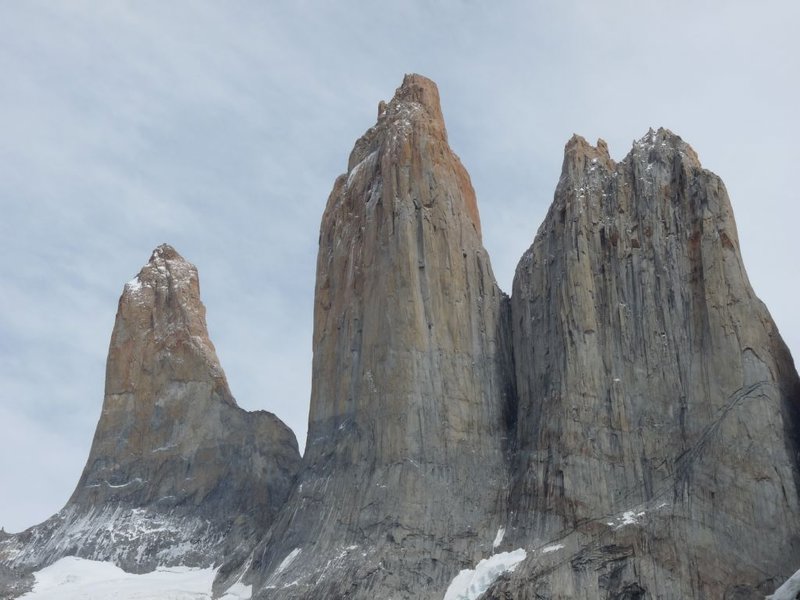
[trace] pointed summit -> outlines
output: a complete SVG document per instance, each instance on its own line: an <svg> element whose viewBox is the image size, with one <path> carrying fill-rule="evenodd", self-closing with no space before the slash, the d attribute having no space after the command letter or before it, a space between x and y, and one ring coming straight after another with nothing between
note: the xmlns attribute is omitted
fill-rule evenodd
<svg viewBox="0 0 800 600"><path fill-rule="evenodd" d="M447 133L441 109L438 88L434 82L420 75L413 74L405 76L403 83L396 91L394 96L388 103L383 101L379 103L377 123L371 128L356 142L348 162L348 173L366 157L377 150L379 145L381 151L400 158L413 142L412 135L425 137L428 142L438 142L447 145Z"/></svg>
<svg viewBox="0 0 800 600"><path fill-rule="evenodd" d="M433 121L440 123L444 126L444 120L441 109L439 93L438 88L433 81L423 76L416 74L407 74L404 78L401 86L396 90L395 95L390 105L397 105L411 103L419 104L426 112Z"/></svg>
<svg viewBox="0 0 800 600"><path fill-rule="evenodd" d="M569 180L573 178L575 174L599 165L607 169L613 169L615 164L610 157L605 140L599 139L596 146L592 146L586 139L574 133L565 146L561 180Z"/></svg>
<svg viewBox="0 0 800 600"><path fill-rule="evenodd" d="M269 525L288 494L300 461L295 435L275 416L263 411L249 413L236 406L207 330L196 268L166 243L155 249L149 260L134 279L125 284L118 309L107 360L105 396L89 457L79 482L65 509L49 520L20 534L0 550L0 563L13 556L12 566L23 568L46 565L65 555L112 561L128 570L141 571L165 565L211 566L253 534Z"/></svg>
<svg viewBox="0 0 800 600"><path fill-rule="evenodd" d="M217 400L235 407L235 402L230 391L214 347L209 337L205 317L205 308L200 298L199 280L196 268L169 245L163 244L154 250L149 260L136 277L125 285L119 304L116 322L112 335L106 371L106 398L132 393L140 403L148 404L157 400L164 384L169 381L203 382L211 387Z"/></svg>
<svg viewBox="0 0 800 600"><path fill-rule="evenodd" d="M452 575L452 564L437 563L437 556L454 556L456 561L471 561L481 553L475 531L496 532L503 507L500 491L505 486L506 421L513 403L507 299L495 283L487 253L482 246L475 194L465 169L448 145L435 84L419 75L409 75L383 110L376 125L357 141L346 174L336 179L321 224L314 316L314 350L308 440L299 487L288 503L294 507L263 541L252 564L256 585L284 587L281 598L364 598L404 596L404 590L427 590L423 598L442 596ZM333 555L337 577L324 578ZM290 566L284 559L298 547Z"/></svg>
<svg viewBox="0 0 800 600"><path fill-rule="evenodd" d="M348 172L336 180L325 214L332 212L331 202L353 202L355 198L370 201L393 194L391 202L399 207L401 203L431 205L438 202L454 215L466 215L480 241L481 227L476 197L468 173L448 144L446 130L440 107L438 90L432 81L419 75L407 75L389 104L381 103L377 123L356 142L348 162ZM419 178L424 176L431 180L424 186ZM367 189L370 183L380 184ZM444 192L439 198L435 192ZM323 223L323 232L327 229Z"/></svg>
<svg viewBox="0 0 800 600"><path fill-rule="evenodd" d="M156 260L160 259L167 260L178 260L183 262L187 262L173 247L167 243L162 243L153 250L149 262L151 263Z"/></svg>
<svg viewBox="0 0 800 600"><path fill-rule="evenodd" d="M630 155L641 162L652 164L656 162L664 163L676 159L686 163L691 168L701 168L701 164L698 156L694 149L679 136L668 129L662 127L657 130L650 128L644 136L633 142L632 149Z"/></svg>

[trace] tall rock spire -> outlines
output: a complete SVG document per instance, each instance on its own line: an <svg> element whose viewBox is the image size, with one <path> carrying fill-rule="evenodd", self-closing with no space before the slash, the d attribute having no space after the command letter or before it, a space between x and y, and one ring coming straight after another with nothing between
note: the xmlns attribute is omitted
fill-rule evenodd
<svg viewBox="0 0 800 600"><path fill-rule="evenodd" d="M220 565L214 593L252 584L254 600L370 599L427 600L458 597L641 600L648 598L762 599L800 566L800 384L790 354L747 280L726 188L681 138L664 129L648 132L618 164L601 139L595 147L577 135L568 142L553 205L517 269L511 301L497 288L481 237L480 220L470 179L449 145L435 84L410 74L352 150L346 173L336 179L321 222L315 298L311 405L306 451L301 463L292 433L270 413L247 413L236 406L207 333L196 270L168 246L161 246L123 293L110 347L103 410L85 471L67 507L48 521L16 536L0 533L0 595L17 594L31 583L28 571L68 554L117 562L130 570L147 570L159 564Z"/></svg>
<svg viewBox="0 0 800 600"><path fill-rule="evenodd" d="M273 415L264 411L248 413L237 406L206 330L205 308L200 300L198 272L169 245L158 246L137 277L125 285L120 301L107 359L105 399L90 453L79 483L64 509L51 519L5 543L23 542L20 552L5 550L15 566L41 566L66 555L113 561L127 569L141 572L162 564L213 565L247 537L269 525L288 494L300 461L295 435Z"/></svg>
<svg viewBox="0 0 800 600"><path fill-rule="evenodd" d="M702 167L693 149L668 130L649 131L619 165L612 161L602 140L595 148L577 135L567 144L562 175L552 205L531 247L517 268L513 291L514 350L519 395L518 456L513 507L518 535L532 539L559 539L563 547L557 568L546 559L515 572L516 583L497 592L555 589L575 598L669 597L756 598L775 588L776 576L792 574L800 560L800 544L794 534L800 513L797 483L798 380L791 359L768 313L751 289L743 266L731 207L722 180Z"/></svg>
<svg viewBox="0 0 800 600"><path fill-rule="evenodd" d="M504 507L506 422L513 412L507 300L495 283L488 257L481 244L479 219L474 192L465 169L449 147L435 83L418 75L408 75L390 103L381 103L377 124L356 142L346 173L336 180L322 220L315 297L313 379L308 439L299 489L289 502L294 508L266 540L252 567L263 574L261 583L283 598L373 598L377 588L383 597L441 597L458 564L469 564L490 546Z"/></svg>

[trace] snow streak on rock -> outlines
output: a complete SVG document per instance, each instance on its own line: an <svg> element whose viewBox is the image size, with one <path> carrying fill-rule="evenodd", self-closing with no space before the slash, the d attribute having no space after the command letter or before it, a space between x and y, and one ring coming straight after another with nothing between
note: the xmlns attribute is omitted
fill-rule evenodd
<svg viewBox="0 0 800 600"><path fill-rule="evenodd" d="M511 552L499 553L480 561L474 569L463 570L453 579L444 596L444 600L478 600L501 574L508 572L513 572L519 563L525 559L528 553L523 549L518 549Z"/></svg>

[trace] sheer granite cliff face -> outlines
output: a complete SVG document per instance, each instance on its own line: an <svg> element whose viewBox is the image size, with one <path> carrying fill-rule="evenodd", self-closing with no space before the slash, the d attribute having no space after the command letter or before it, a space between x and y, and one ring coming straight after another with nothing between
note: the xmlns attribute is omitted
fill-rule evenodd
<svg viewBox="0 0 800 600"><path fill-rule="evenodd" d="M567 144L562 175L550 210L531 247L518 265L512 297L514 350L519 397L518 448L514 471L512 544L556 540L565 547L548 557L534 554L507 584L498 586L491 598L539 598L761 598L800 565L797 441L798 380L792 361L764 305L755 297L744 271L731 207L722 180L702 167L694 151L679 137L664 129L647 134L619 164L612 161L602 140L595 148L577 135Z"/></svg>
<svg viewBox="0 0 800 600"><path fill-rule="evenodd" d="M247 412L236 405L208 334L196 269L169 246L161 245L135 279L126 284L120 300L107 361L105 400L86 467L74 492L63 510L42 524L0 542L0 561L19 570L42 566L68 555L114 562L129 571L147 571L159 565L211 566L256 532L268 527L290 491L300 460L295 435L273 415L263 411Z"/></svg>
<svg viewBox="0 0 800 600"><path fill-rule="evenodd" d="M612 161L602 140L595 148L576 135L567 145L562 176L549 214L516 271L510 319L507 301L495 285L483 247L474 196L467 175L448 147L435 85L419 76L408 76L390 104L380 103L378 123L357 142L346 173L335 182L322 222L316 292L312 403L304 467L287 506L254 553L235 556L222 570L218 586L240 579L253 583L257 598L440 598L458 572L497 552L525 548L527 558L488 589L485 598L760 598L800 565L797 440L800 388L792 360L765 308L754 295L743 268L731 208L721 180L702 168L693 150L670 131L649 132L620 164Z"/></svg>
<svg viewBox="0 0 800 600"><path fill-rule="evenodd" d="M481 237L475 195L466 171L448 145L436 85L421 76L407 76L391 102L380 104L378 122L355 144L346 174L337 178L322 220L316 284L312 393L307 446L299 484L280 520L257 553L251 568L265 598L441 598L456 565L469 565L487 549L503 516L507 486L507 420L513 416L508 298L497 288Z"/></svg>
<svg viewBox="0 0 800 600"><path fill-rule="evenodd" d="M345 173L336 180L321 222L315 296L311 411L306 451L301 463L293 434L270 413L247 413L235 405L206 329L196 270L168 246L161 246L122 294L110 349L103 411L87 465L68 506L48 521L16 536L0 533L0 596L18 594L31 584L30 570L67 555L114 561L129 570L145 571L159 564L220 565L215 590L221 596L231 584L253 585L253 599L442 599L450 583L478 564L516 566L498 577L480 598L619 600L693 598L744 600L763 598L800 567L800 384L791 356L746 277L728 195L719 177L702 168L694 150L669 130L650 131L619 164L610 158L604 141L592 146L577 135L569 141L553 204L516 273L511 301L498 289L482 241L476 200L468 175L449 147L436 86L422 76L408 75L390 103L380 103L377 123L356 142Z"/></svg>

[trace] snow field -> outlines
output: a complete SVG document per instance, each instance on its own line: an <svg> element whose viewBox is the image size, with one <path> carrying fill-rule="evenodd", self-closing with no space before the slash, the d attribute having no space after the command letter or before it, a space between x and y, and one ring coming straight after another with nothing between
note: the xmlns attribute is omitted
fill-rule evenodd
<svg viewBox="0 0 800 600"><path fill-rule="evenodd" d="M35 583L32 591L22 596L21 600L136 600L212 600L212 585L216 572L214 568L202 569L183 567L163 567L146 574L131 574L110 563L87 560L75 557L66 557L35 573ZM227 590L221 600L250 600L252 591L251 587L237 583Z"/></svg>

